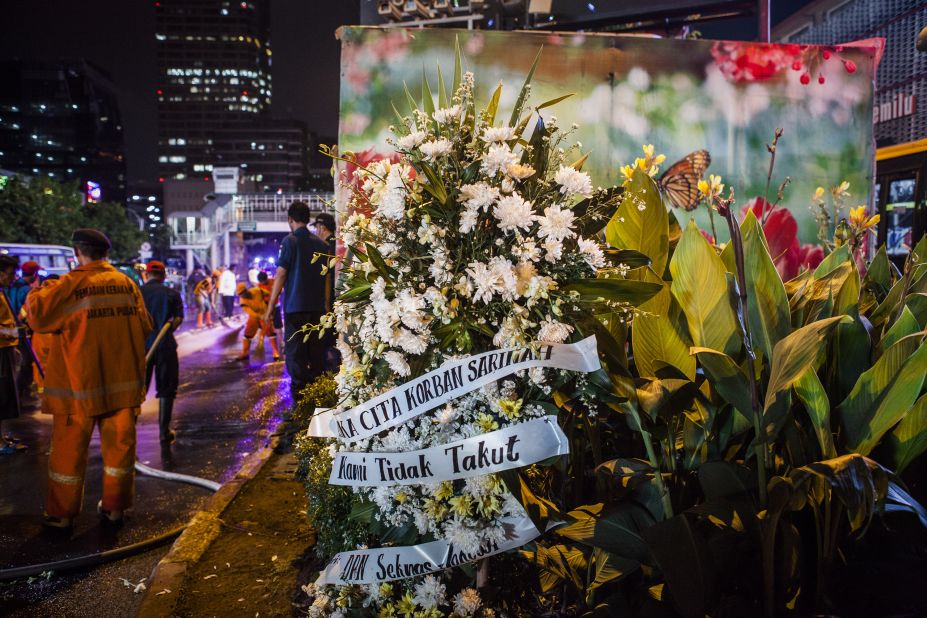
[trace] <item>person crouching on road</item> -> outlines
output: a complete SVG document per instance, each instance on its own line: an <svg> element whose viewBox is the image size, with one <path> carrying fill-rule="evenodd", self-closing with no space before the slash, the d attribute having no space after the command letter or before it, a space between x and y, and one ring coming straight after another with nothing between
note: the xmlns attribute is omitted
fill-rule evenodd
<svg viewBox="0 0 927 618"><path fill-rule="evenodd" d="M205 326L212 327L212 303L211 299L213 288L212 278L206 277L199 281L194 288L194 295L197 308L197 328L203 328L205 319Z"/></svg>
<svg viewBox="0 0 927 618"><path fill-rule="evenodd" d="M270 294L267 290L260 287L247 288L246 283L239 283L236 290L240 300L240 305L248 317L244 331L243 346L241 354L235 360L245 360L249 358L252 339L260 332L260 337L269 336L274 362L281 360L273 322L264 318Z"/></svg>
<svg viewBox="0 0 927 618"><path fill-rule="evenodd" d="M136 420L144 397L145 359L145 338L153 328L140 290L129 277L121 273L105 260L111 245L106 236L95 229L77 229L71 237L79 266L56 281L48 281L28 295L26 308L33 331L54 335L56 353L47 357L41 410L53 414L53 423L44 524L51 527L70 529L81 508L89 445L94 427L99 427L104 468L102 496L97 509L107 522L119 523L133 501L136 440Z"/></svg>
<svg viewBox="0 0 927 618"><path fill-rule="evenodd" d="M173 406L179 383L179 365L177 353L177 344L173 334L183 321L184 310L180 292L165 285L166 271L165 265L161 261L153 260L147 264L145 275L146 282L140 289L154 328L145 341L146 353L150 351L161 330L168 324L168 330L159 343L146 367L146 386L150 385L152 373L156 380L157 396L159 400L159 437L162 445L170 444L174 439L174 433L170 429Z"/></svg>

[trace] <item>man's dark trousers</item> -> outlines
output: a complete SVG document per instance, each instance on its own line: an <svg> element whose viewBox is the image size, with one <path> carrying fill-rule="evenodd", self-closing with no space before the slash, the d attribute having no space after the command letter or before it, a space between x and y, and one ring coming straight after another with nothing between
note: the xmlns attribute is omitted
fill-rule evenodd
<svg viewBox="0 0 927 618"><path fill-rule="evenodd" d="M176 344L171 345L172 342L166 342L159 346L146 368L146 385L150 385L152 375L154 375L157 393L157 397L172 399L176 398L179 382L179 364Z"/></svg>
<svg viewBox="0 0 927 618"><path fill-rule="evenodd" d="M324 368L324 345L318 336L318 332L314 331L308 334L308 340L304 342L305 334L296 334L305 324L315 325L319 323L321 316L321 312L286 312L284 319L285 353L286 369L291 378L291 393L294 405L298 400L300 391L320 376Z"/></svg>

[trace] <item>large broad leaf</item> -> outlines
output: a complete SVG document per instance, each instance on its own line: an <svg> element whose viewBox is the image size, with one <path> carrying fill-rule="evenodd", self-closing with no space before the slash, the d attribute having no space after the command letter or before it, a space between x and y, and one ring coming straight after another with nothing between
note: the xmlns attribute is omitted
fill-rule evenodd
<svg viewBox="0 0 927 618"><path fill-rule="evenodd" d="M769 412L780 393L790 388L814 363L822 351L822 344L829 333L842 321L849 320L845 315L818 321L798 329L782 340L775 346L772 357L769 382L767 387L764 405L764 414Z"/></svg>
<svg viewBox="0 0 927 618"><path fill-rule="evenodd" d="M893 282L891 269L885 246L883 244L877 252L870 263L865 277L863 281L863 288L874 295L876 302L881 302L888 293L891 288Z"/></svg>
<svg viewBox="0 0 927 618"><path fill-rule="evenodd" d="M908 276L900 278L892 287L885 299L870 315L870 320L874 326L881 328L883 324L892 319L899 311L899 306L905 303L909 294L927 292L927 264L923 264L913 270L915 271Z"/></svg>
<svg viewBox="0 0 927 618"><path fill-rule="evenodd" d="M919 323L909 308L905 305L900 316L891 326L879 343L879 348L880 352L888 349L898 341L903 338L914 334L921 330Z"/></svg>
<svg viewBox="0 0 927 618"><path fill-rule="evenodd" d="M629 249L638 251L651 259L653 272L662 277L668 258L668 217L658 189L653 179L643 172L636 171L621 197L621 201L616 211L606 228L606 238L609 245L618 249Z"/></svg>
<svg viewBox="0 0 927 618"><path fill-rule="evenodd" d="M678 515L644 530L643 534L665 578L668 591L679 614L687 618L703 618L706 614L709 599L714 595L718 577L713 559L706 541L698 536L685 515Z"/></svg>
<svg viewBox="0 0 927 618"><path fill-rule="evenodd" d="M873 367L861 375L850 395L840 404L838 411L848 449L867 456L885 433L908 413L920 393L927 371L927 345L923 345L920 334L902 339L886 350Z"/></svg>
<svg viewBox="0 0 927 618"><path fill-rule="evenodd" d="M731 430L731 435L736 435L752 426L753 420L751 392L748 377L744 372L730 357L721 352L707 348L694 347L689 351L697 356L705 372L708 376L710 385L722 398L733 406L739 414L735 416Z"/></svg>
<svg viewBox="0 0 927 618"><path fill-rule="evenodd" d="M859 273L854 262L849 261L851 268L850 272L834 299L834 305L832 315L844 314L851 315L857 314L859 310L859 304L861 285Z"/></svg>
<svg viewBox="0 0 927 618"><path fill-rule="evenodd" d="M812 281L799 297L794 297L790 305L792 316L792 324L797 327L814 321L821 318L832 317L835 299L839 297L842 288L847 281L855 272L852 262L847 261L842 263L820 278Z"/></svg>
<svg viewBox="0 0 927 618"><path fill-rule="evenodd" d="M818 266L813 273L814 279L820 279L824 277L850 258L849 244L845 244L830 253Z"/></svg>
<svg viewBox="0 0 927 618"><path fill-rule="evenodd" d="M674 253L670 266L673 279L671 289L687 319L690 336L695 346L709 348L734 357L741 347L740 328L729 300L726 272L723 262L696 226L694 221L690 221Z"/></svg>
<svg viewBox="0 0 927 618"><path fill-rule="evenodd" d="M635 503L628 501L607 508L601 503L582 506L566 514L568 524L556 529L555 534L582 544L603 549L622 557L632 559L641 563L652 563L649 549L641 534L642 530L654 524L655 520L646 509Z"/></svg>
<svg viewBox="0 0 927 618"><path fill-rule="evenodd" d="M688 353L691 343L682 318L680 309L670 292L669 285L661 283L661 291L651 299L640 306L644 313L634 317L632 324L632 347L637 368L641 377L655 377L660 362L674 366L691 380L695 379L696 365L694 357ZM655 281L657 277L649 271L645 275Z"/></svg>
<svg viewBox="0 0 927 618"><path fill-rule="evenodd" d="M832 345L833 352L829 360L832 378L829 380L830 394L834 401L842 401L852 390L861 374L871 367L871 350L872 344L868 331L859 316L854 316L852 322L848 322L839 324L833 336Z"/></svg>
<svg viewBox="0 0 927 618"><path fill-rule="evenodd" d="M798 398L804 407L810 420L823 457L828 458L836 457L837 453L834 444L830 421L830 404L825 391L815 370L812 366L794 383L793 387Z"/></svg>
<svg viewBox="0 0 927 618"><path fill-rule="evenodd" d="M745 269L745 279L747 291L747 314L754 345L769 360L772 356L773 348L779 340L788 335L791 329L789 306L784 286L769 252L762 228L751 210L747 213L741 226L744 247Z"/></svg>
<svg viewBox="0 0 927 618"><path fill-rule="evenodd" d="M919 293L909 294L906 300L906 308L911 311L921 328L927 328L927 293Z"/></svg>
<svg viewBox="0 0 927 618"><path fill-rule="evenodd" d="M598 300L627 302L632 305L637 306L651 298L662 290L662 284L618 278L609 279L599 278L577 280L565 285L563 289L578 292L583 300L592 301Z"/></svg>
<svg viewBox="0 0 927 618"><path fill-rule="evenodd" d="M885 444L891 456L893 469L899 474L917 457L927 449L927 395L922 395L887 438Z"/></svg>

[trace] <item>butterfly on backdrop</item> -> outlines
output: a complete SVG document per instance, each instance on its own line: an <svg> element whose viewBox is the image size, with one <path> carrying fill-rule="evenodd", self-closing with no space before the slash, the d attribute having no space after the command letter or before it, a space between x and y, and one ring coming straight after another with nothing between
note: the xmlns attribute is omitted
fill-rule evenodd
<svg viewBox="0 0 927 618"><path fill-rule="evenodd" d="M689 211L694 210L702 200L697 185L711 163L711 157L707 150L702 149L692 152L679 161L670 166L660 177L657 182L667 198L673 206Z"/></svg>

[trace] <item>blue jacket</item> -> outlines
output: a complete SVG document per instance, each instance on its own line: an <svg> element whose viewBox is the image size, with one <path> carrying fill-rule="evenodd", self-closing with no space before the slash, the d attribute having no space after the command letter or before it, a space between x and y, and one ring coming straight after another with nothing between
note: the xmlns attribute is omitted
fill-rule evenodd
<svg viewBox="0 0 927 618"><path fill-rule="evenodd" d="M25 304L27 295L31 290L30 284L21 278L13 282L8 291L8 295L14 315L18 318L20 311Z"/></svg>

